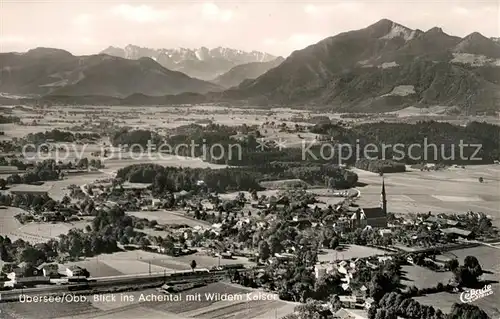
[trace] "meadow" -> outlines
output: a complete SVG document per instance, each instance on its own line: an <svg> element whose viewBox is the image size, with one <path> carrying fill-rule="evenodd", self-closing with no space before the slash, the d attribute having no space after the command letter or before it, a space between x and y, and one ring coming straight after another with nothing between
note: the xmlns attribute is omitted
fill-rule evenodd
<svg viewBox="0 0 500 319"><path fill-rule="evenodd" d="M68 223L41 223L31 222L23 225L13 217L18 214L27 213L23 210L15 207L9 207L0 210L0 235L7 236L12 240L21 239L33 243L41 243L57 237L61 234L66 234L70 229L75 228L83 229L88 223L88 221L84 220Z"/></svg>
<svg viewBox="0 0 500 319"><path fill-rule="evenodd" d="M500 295L500 268L499 264L500 256L500 248L496 247L478 246L480 247L469 248L451 251L450 253L456 256L461 265L466 256L475 256L479 261L483 269L486 273L482 275L481 279L491 283L493 294L472 302L482 309L486 311L491 318L500 318L500 298L497 297ZM449 312L454 303L460 302L460 294L456 293L451 293L441 292L443 293L431 294L414 298L419 302L439 308L444 312ZM451 273L437 273L431 274L426 268L425 271L419 271L413 274L414 280L419 286L424 281L427 287L434 286L438 281L443 282L444 279L452 276Z"/></svg>
<svg viewBox="0 0 500 319"><path fill-rule="evenodd" d="M469 211L483 212L491 216L495 225L500 227L500 164L469 166L463 168L451 168L440 171L411 171L403 173L384 174L388 206L388 211L402 214L431 212L435 214L440 213L463 213ZM377 174L356 169L360 182L369 184L358 188L362 194L357 202L362 207L379 207L382 178ZM484 183L479 183L479 177L483 177Z"/></svg>

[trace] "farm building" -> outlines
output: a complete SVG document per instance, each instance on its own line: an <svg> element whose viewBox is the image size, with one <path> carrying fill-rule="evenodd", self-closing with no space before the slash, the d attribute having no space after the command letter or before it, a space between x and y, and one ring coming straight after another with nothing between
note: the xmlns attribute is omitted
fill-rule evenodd
<svg viewBox="0 0 500 319"><path fill-rule="evenodd" d="M233 257L232 253L230 252L222 252L221 254L220 252L220 257L224 259L232 259Z"/></svg>
<svg viewBox="0 0 500 319"><path fill-rule="evenodd" d="M327 274L332 273L335 269L332 264L328 263L329 264L319 264L315 265L315 276L318 280L319 279L321 278Z"/></svg>
<svg viewBox="0 0 500 319"><path fill-rule="evenodd" d="M450 226L455 227L460 225L460 222L455 220L447 219L434 216L430 216L426 219L425 219L424 223L430 225L434 224L438 224L441 226Z"/></svg>
<svg viewBox="0 0 500 319"><path fill-rule="evenodd" d="M280 253L275 253L275 257L279 260L283 260L288 261L294 260L296 257L296 255L289 253L284 253L278 254Z"/></svg>
<svg viewBox="0 0 500 319"><path fill-rule="evenodd" d="M49 277L42 276L42 272L38 270L38 269L27 263L23 262L16 266L13 271L7 274L8 281L3 285L10 287L15 287L20 285L27 286L36 284L49 283L50 279Z"/></svg>
<svg viewBox="0 0 500 319"><path fill-rule="evenodd" d="M18 174L23 173L26 171L20 170L15 166L0 166L0 173L3 174Z"/></svg>
<svg viewBox="0 0 500 319"><path fill-rule="evenodd" d="M126 182L122 184L123 189L128 190L144 190L148 188L151 184L152 183L136 183Z"/></svg>
<svg viewBox="0 0 500 319"><path fill-rule="evenodd" d="M12 272L8 273L7 276L10 280L15 280L22 277L29 277L38 275L38 269L37 269L28 263L22 262L15 267Z"/></svg>
<svg viewBox="0 0 500 319"><path fill-rule="evenodd" d="M389 229L380 229L379 232L382 237L386 237L391 235L392 233L393 232Z"/></svg>
<svg viewBox="0 0 500 319"><path fill-rule="evenodd" d="M76 265L72 265L66 268L66 275L69 277L81 276L88 277L89 274L87 270L83 268Z"/></svg>
<svg viewBox="0 0 500 319"><path fill-rule="evenodd" d="M57 212L43 212L42 214L42 218L44 222L60 221L64 221L65 219L65 218L61 213Z"/></svg>
<svg viewBox="0 0 500 319"><path fill-rule="evenodd" d="M350 295L340 295L342 296L338 296L343 306L347 308L354 308L358 307L359 308L363 307L364 301L364 299L360 297L354 295L348 296Z"/></svg>
<svg viewBox="0 0 500 319"><path fill-rule="evenodd" d="M368 318L368 314L363 311L360 310L348 309L343 308L334 313L335 318L344 319L366 319Z"/></svg>
<svg viewBox="0 0 500 319"><path fill-rule="evenodd" d="M23 195L27 194L45 196L43 195L48 195L48 191L50 190L50 187L44 186L40 186L24 184L21 184L17 185L13 185L9 190L10 193L16 195Z"/></svg>
<svg viewBox="0 0 500 319"><path fill-rule="evenodd" d="M4 283L5 288L6 287L14 287L33 286L39 284L48 284L50 283L50 279L49 277L41 276L31 276L29 277L18 277Z"/></svg>
<svg viewBox="0 0 500 319"><path fill-rule="evenodd" d="M59 265L54 263L44 263L38 267L38 270L42 272L44 277L58 277L60 276L58 271L59 269Z"/></svg>
<svg viewBox="0 0 500 319"><path fill-rule="evenodd" d="M474 238L474 234L472 231L464 230L459 228L453 227L449 227L451 228L445 228L440 230L445 234L453 234L459 237L470 239Z"/></svg>

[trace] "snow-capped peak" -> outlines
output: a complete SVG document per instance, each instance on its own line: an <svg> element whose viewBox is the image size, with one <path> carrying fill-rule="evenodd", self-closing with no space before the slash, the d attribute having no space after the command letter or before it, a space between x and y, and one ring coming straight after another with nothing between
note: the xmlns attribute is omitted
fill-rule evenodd
<svg viewBox="0 0 500 319"><path fill-rule="evenodd" d="M380 39L390 39L398 37L401 37L405 39L405 41L408 41L416 37L418 31L410 29L396 23L392 22L392 26L389 32Z"/></svg>

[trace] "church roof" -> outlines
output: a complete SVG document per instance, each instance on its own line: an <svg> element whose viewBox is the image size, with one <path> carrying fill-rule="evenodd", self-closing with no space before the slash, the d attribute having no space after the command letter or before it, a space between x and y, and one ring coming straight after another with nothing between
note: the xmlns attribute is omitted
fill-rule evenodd
<svg viewBox="0 0 500 319"><path fill-rule="evenodd" d="M373 207L375 208L363 208L362 210L367 219L374 218L386 217L386 216L382 208L378 207Z"/></svg>

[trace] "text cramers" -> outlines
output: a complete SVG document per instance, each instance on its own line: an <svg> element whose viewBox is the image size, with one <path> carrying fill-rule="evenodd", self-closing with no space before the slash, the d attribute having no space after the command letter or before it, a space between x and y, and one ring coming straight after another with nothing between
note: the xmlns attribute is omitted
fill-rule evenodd
<svg viewBox="0 0 500 319"><path fill-rule="evenodd" d="M468 291L462 292L460 296L460 300L464 303L469 303L493 294L492 286L491 285L487 285L480 289L471 289Z"/></svg>
<svg viewBox="0 0 500 319"><path fill-rule="evenodd" d="M64 293L63 295L38 295L32 296L24 294L19 294L19 302L22 303L70 303L83 302L87 302L87 298L82 295L68 294Z"/></svg>

